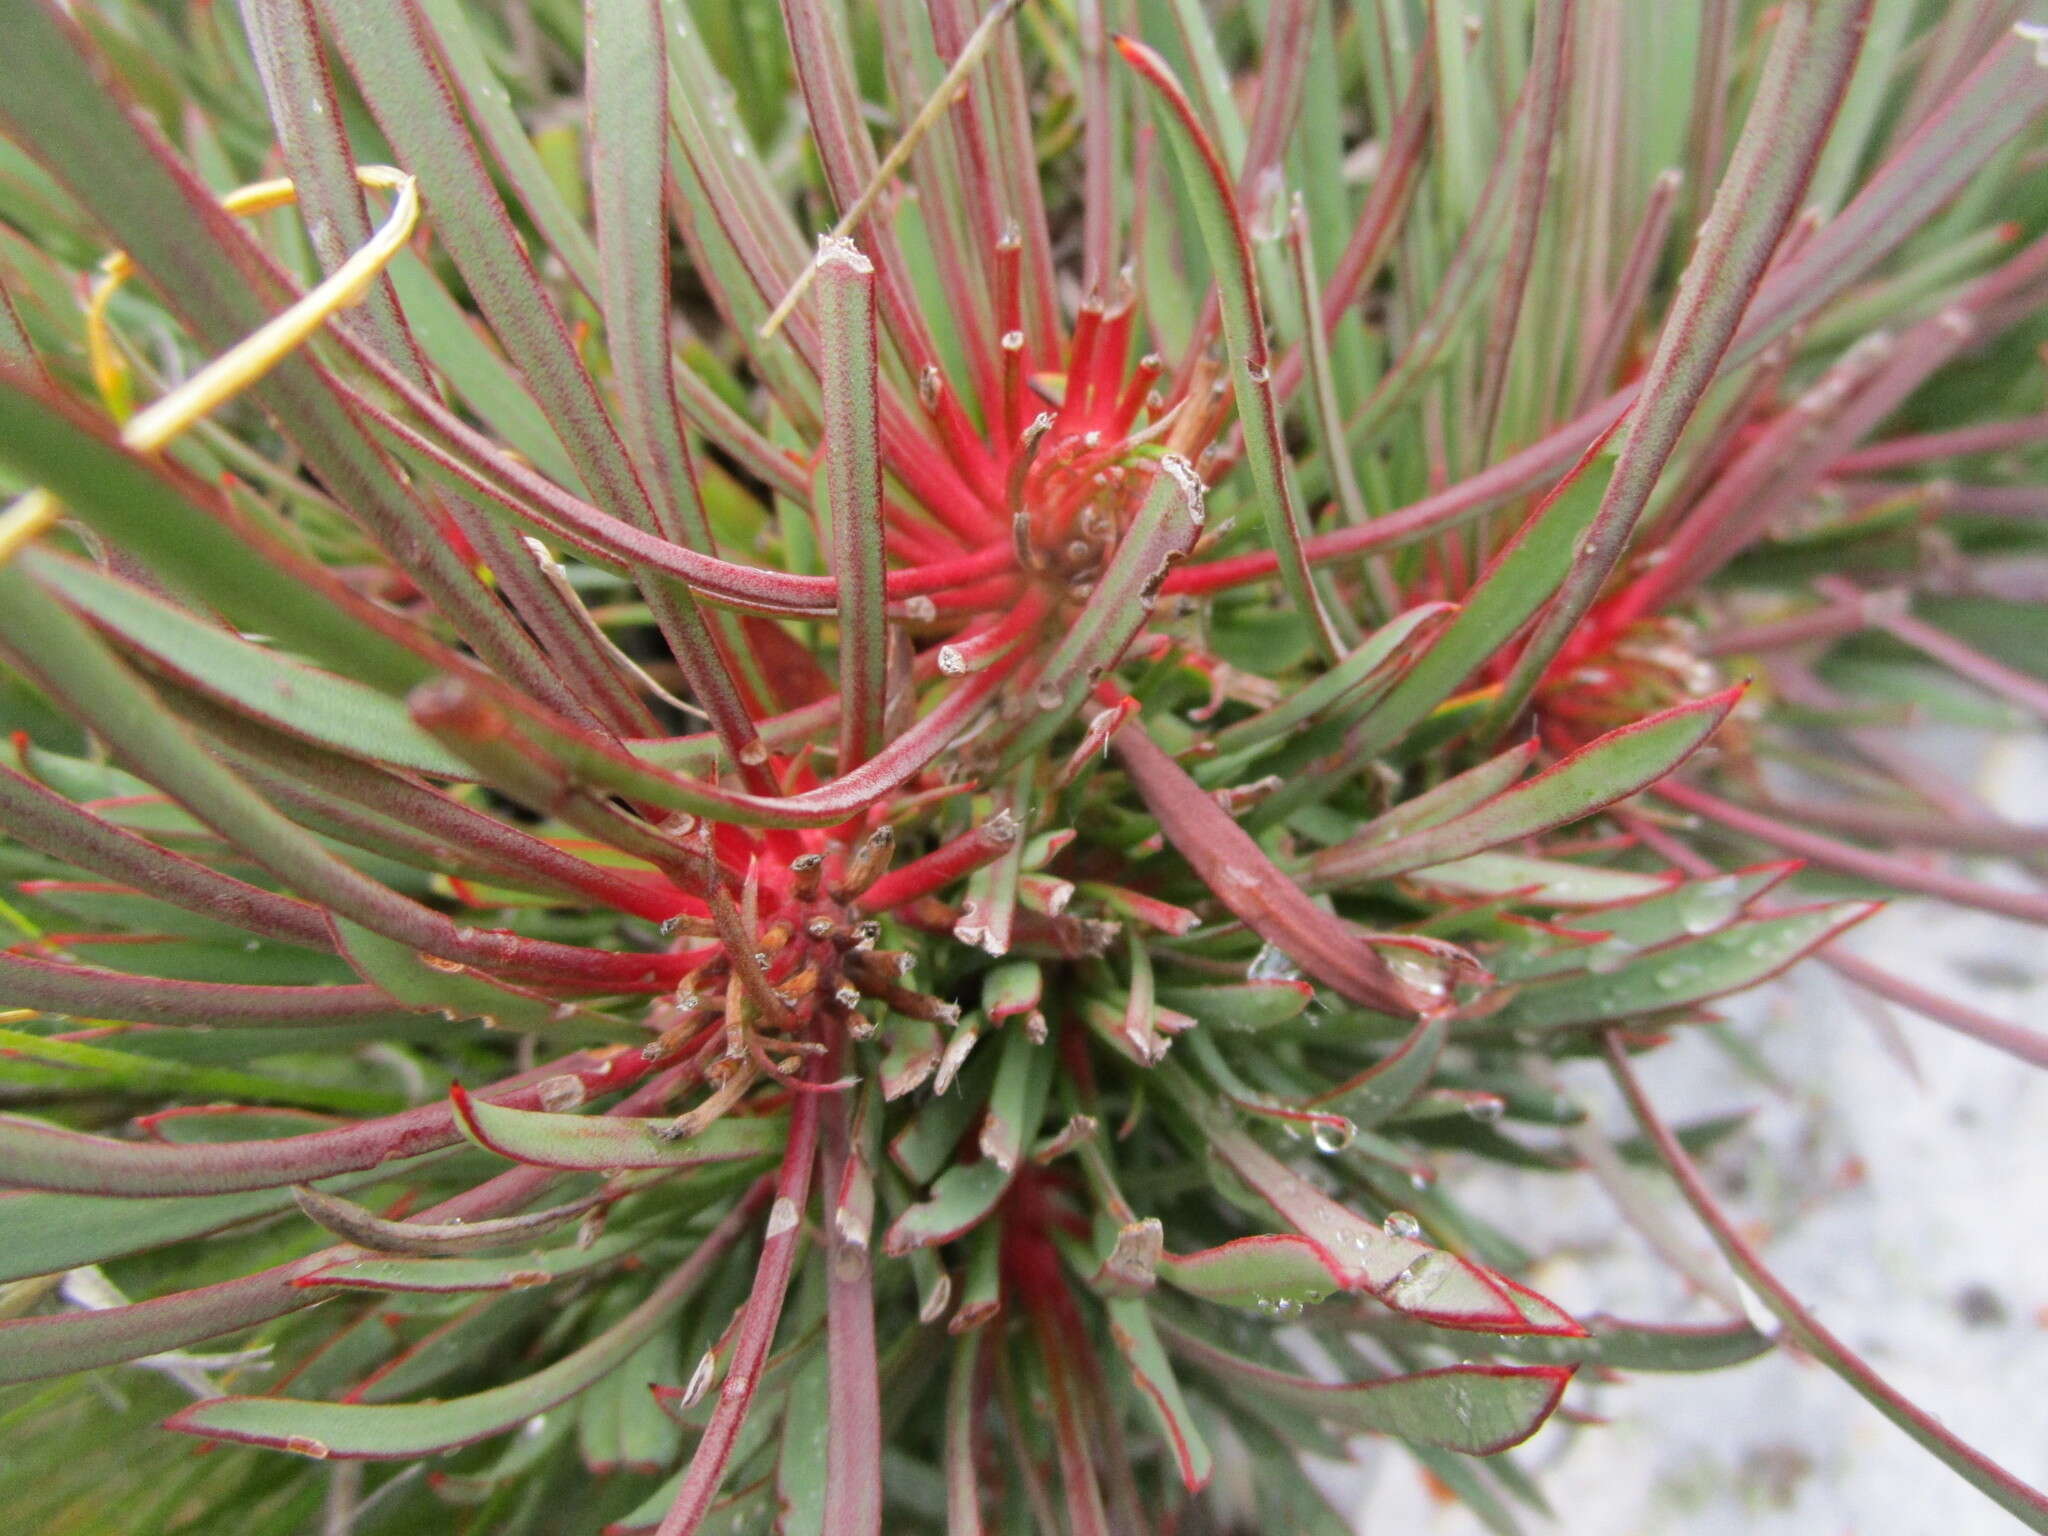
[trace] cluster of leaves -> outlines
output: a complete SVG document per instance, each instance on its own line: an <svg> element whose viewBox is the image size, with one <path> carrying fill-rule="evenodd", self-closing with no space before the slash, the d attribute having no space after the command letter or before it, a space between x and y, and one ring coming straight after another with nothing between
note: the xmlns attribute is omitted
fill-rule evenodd
<svg viewBox="0 0 2048 1536"><path fill-rule="evenodd" d="M1730 1125L1670 1129L1642 1096L1629 1061L1808 954L1860 989L2041 1066L2042 1035L1961 1007L1830 945L1889 891L2048 921L2048 896L1955 869L1951 854L2042 870L2048 831L2003 823L1890 728L1923 719L2011 729L2046 716L2039 345L2048 335L2044 196L2045 45L2009 0L1743 3L1091 0L242 0L238 6L0 0L0 467L19 498L0 520L0 875L0 1275L1 1491L24 1530L744 1532L1344 1530L1294 1459L1392 1435L1501 1532L1542 1497L1509 1457L1585 1369L1706 1370L1796 1339L2007 1510L2048 1529L2048 1503L1876 1379L1756 1262L1689 1160ZM1715 1323L1575 1319L1516 1278L1535 1258L1435 1178L1444 1154L1603 1174L1615 1157L1553 1068L1603 1057L1663 1161L1753 1294Z"/></svg>

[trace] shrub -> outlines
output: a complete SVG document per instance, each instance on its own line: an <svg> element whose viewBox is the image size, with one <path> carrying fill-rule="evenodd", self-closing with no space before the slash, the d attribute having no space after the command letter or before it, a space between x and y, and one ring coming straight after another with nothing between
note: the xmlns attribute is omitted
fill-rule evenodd
<svg viewBox="0 0 2048 1536"><path fill-rule="evenodd" d="M238 6L0 0L0 463L19 495L0 522L4 876L0 1330L14 1520L39 1531L743 1531L1342 1531L1294 1459L1387 1434L1501 1531L1541 1497L1505 1452L1555 1411L1575 1370L1705 1370L1796 1341L2002 1506L2042 1529L2048 1504L1890 1390L1765 1271L1690 1161L1730 1126L1668 1126L1630 1063L1809 954L1860 989L2039 1066L2041 1035L1964 1009L1833 944L1891 891L2043 921L2048 899L1922 853L2043 859L2042 832L2001 823L1887 728L1918 717L1996 725L2043 716L2041 396L2044 44L2005 4L1416 5L783 0L245 0ZM1576 1319L1520 1280L1533 1255L1436 1179L1478 1158L1570 1169L1601 1140L1556 1066L1603 1061L1752 1303L1710 1323Z"/></svg>

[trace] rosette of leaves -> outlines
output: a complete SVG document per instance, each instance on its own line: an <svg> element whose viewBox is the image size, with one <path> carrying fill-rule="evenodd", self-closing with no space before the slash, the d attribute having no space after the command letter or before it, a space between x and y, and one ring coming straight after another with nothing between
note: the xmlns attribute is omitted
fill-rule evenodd
<svg viewBox="0 0 2048 1536"><path fill-rule="evenodd" d="M1342 1531L1295 1458L1392 1436L1499 1531L1543 1498L1509 1456L1585 1371L1709 1369L1797 1341L2003 1506L2040 1527L2042 1498L1901 1398L1785 1293L1708 1195L1690 1159L1730 1126L1667 1127L1629 1061L1808 954L1862 991L2040 1066L2043 1041L1830 946L1879 896L1904 891L2041 923L2044 832L2003 822L1890 727L1918 717L2009 728L2043 716L2040 540L2043 45L2009 3L1596 4L897 0L253 0L193 7L0 0L0 463L17 498L0 521L2 951L0 955L0 1358L12 1518L39 1531L877 1531ZM1697 1276L1720 1321L1575 1319L1522 1280L1536 1256L1436 1178L1466 1156L1605 1174L1616 1156L1552 1068L1603 1056L1661 1159L1750 1290Z"/></svg>

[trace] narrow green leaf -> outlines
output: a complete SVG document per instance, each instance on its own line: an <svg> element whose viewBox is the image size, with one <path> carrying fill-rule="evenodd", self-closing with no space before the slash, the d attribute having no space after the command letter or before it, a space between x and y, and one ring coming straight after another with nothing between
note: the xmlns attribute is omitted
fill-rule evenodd
<svg viewBox="0 0 2048 1536"><path fill-rule="evenodd" d="M423 27L417 45L422 53L438 54L489 144L495 160L515 189L546 243L584 292L594 296L601 290L599 257L576 214L562 200L531 142L508 93L492 69L458 0L420 0Z"/></svg>
<svg viewBox="0 0 2048 1536"><path fill-rule="evenodd" d="M1490 564L1438 639L1359 725L1365 751L1382 751L1400 740L1450 696L1477 668L1500 651L1565 579L1598 508L1606 477L1593 472L1620 418L1586 449L1567 475L1546 495Z"/></svg>
<svg viewBox="0 0 2048 1536"><path fill-rule="evenodd" d="M1188 1014L1205 1026L1239 1032L1258 1032L1297 1019L1313 1001L1315 991L1309 983L1276 979L1235 983L1214 983L1199 987L1158 987L1156 1000L1170 1008Z"/></svg>
<svg viewBox="0 0 2048 1536"><path fill-rule="evenodd" d="M589 8L585 61L590 127L591 184L601 269L606 342L612 358L622 431L642 473L665 536L708 554L714 551L690 452L680 425L670 333L671 275L666 191L670 77L661 0L596 0Z"/></svg>
<svg viewBox="0 0 2048 1536"><path fill-rule="evenodd" d="M544 1252L473 1258L368 1257L343 1261L308 1274L295 1283L307 1288L399 1292L448 1293L514 1290L540 1286L585 1274L614 1263L643 1248L646 1233L607 1233L586 1249L573 1246Z"/></svg>
<svg viewBox="0 0 2048 1536"><path fill-rule="evenodd" d="M1327 660L1335 663L1344 652L1310 576L1303 548L1304 520L1289 476L1272 387L1270 354L1252 249L1241 220L1232 179L1185 93L1164 60L1140 42L1120 36L1114 41L1120 54L1153 91L1160 109L1158 116L1180 171L1182 188L1191 202L1222 302L1223 325L1239 416L1244 428L1246 454L1269 543L1278 558L1283 584Z"/></svg>
<svg viewBox="0 0 2048 1536"><path fill-rule="evenodd" d="M940 1175L927 1200L909 1208L888 1228L883 1251L899 1257L915 1249L953 1240L985 1218L1010 1184L1023 1152L1034 1141L1053 1073L1053 1052L1049 1047L1034 1044L1026 1031L1013 1027L1004 1031L998 1065L979 1135L984 1155L976 1163L954 1163Z"/></svg>
<svg viewBox="0 0 2048 1536"><path fill-rule="evenodd" d="M464 1397L404 1404L334 1403L275 1397L222 1397L195 1404L168 1419L165 1427L200 1436L268 1446L316 1458L400 1459L424 1456L498 1435L579 1393L624 1363L692 1292L708 1270L753 1218L752 1203L742 1203L628 1315L574 1352L528 1377Z"/></svg>
<svg viewBox="0 0 2048 1536"><path fill-rule="evenodd" d="M296 207L322 274L332 274L371 239L373 228L356 174L337 88L324 56L311 0L244 0L239 8L285 166L294 183ZM341 322L358 326L383 354L422 379L416 351L387 275L378 279L364 295L356 312Z"/></svg>
<svg viewBox="0 0 2048 1536"><path fill-rule="evenodd" d="M283 279L244 231L158 136L143 129L149 115L129 101L112 77L86 57L60 12L39 4L13 4L5 25L19 79L0 107L7 134L33 151L135 261L209 354L225 352L253 333L286 302ZM488 591L445 536L445 528L376 449L334 384L307 356L290 355L250 387L246 399L268 412L320 482L410 575L447 621L491 664L551 696L560 686L536 645ZM272 604L283 608L301 596L272 579ZM297 602L309 622L318 622L321 604ZM0 434L14 454L13 435Z"/></svg>
<svg viewBox="0 0 2048 1536"><path fill-rule="evenodd" d="M1438 1016L1421 1021L1392 1051L1368 1068L1308 1101L1313 1107L1341 1114L1359 1129L1368 1129L1393 1117L1412 1102L1432 1076L1450 1031L1448 1019Z"/></svg>
<svg viewBox="0 0 2048 1536"><path fill-rule="evenodd" d="M1489 852L1413 871L1405 879L1419 886L1487 898L1517 895L1527 903L1560 907L1604 907L1614 903L1651 898L1671 890L1675 877L1501 852Z"/></svg>
<svg viewBox="0 0 2048 1536"><path fill-rule="evenodd" d="M1738 922L1715 932L1648 951L1609 973L1576 975L1531 983L1520 990L1506 1006L1477 1026L1484 1031L1583 1027L1686 1006L1749 987L1777 973L1878 910L1876 903L1846 902Z"/></svg>
<svg viewBox="0 0 2048 1536"><path fill-rule="evenodd" d="M372 1254L440 1258L464 1257L490 1249L529 1244L580 1217L601 1203L602 1191L560 1205L490 1220L438 1225L384 1218L342 1197L322 1193L300 1184L292 1189L302 1212L317 1224Z"/></svg>
<svg viewBox="0 0 2048 1536"><path fill-rule="evenodd" d="M1589 1335L1582 1339L1530 1335L1500 1339L1493 1346L1495 1352L1520 1360L1564 1364L1589 1364L1630 1371L1685 1373L1721 1370L1758 1358L1775 1347L1777 1341L1745 1321L1703 1325L1668 1325L1636 1324L1598 1314L1584 1319ZM1456 1347L1454 1339L1440 1336L1441 1341Z"/></svg>
<svg viewBox="0 0 2048 1536"><path fill-rule="evenodd" d="M1357 837L1360 847L1385 843L1465 814L1512 786L1541 750L1539 743L1532 739L1401 802L1367 824Z"/></svg>
<svg viewBox="0 0 2048 1536"><path fill-rule="evenodd" d="M990 968L982 977L982 1012L993 1022L1021 1014L1027 1014L1039 1006L1042 996L1042 970L1037 960L1006 960Z"/></svg>
<svg viewBox="0 0 2048 1536"><path fill-rule="evenodd" d="M1153 1325L1147 1301L1142 1298L1108 1298L1104 1304L1109 1316L1111 1334L1139 1391L1149 1405L1171 1449L1186 1490L1197 1493L1209 1483L1213 1465L1211 1452L1193 1419L1175 1377L1168 1354Z"/></svg>
<svg viewBox="0 0 2048 1536"><path fill-rule="evenodd" d="M1331 1265L1321 1248L1304 1237L1290 1234L1261 1234L1233 1240L1218 1247L1184 1255L1162 1254L1157 1267L1159 1277L1178 1290L1214 1304L1273 1311L1282 1304L1310 1304L1319 1302L1345 1287L1345 1277Z"/></svg>
<svg viewBox="0 0 2048 1536"><path fill-rule="evenodd" d="M286 1187L222 1195L136 1198L33 1192L0 1195L0 1282L52 1273L146 1251L225 1229L241 1222L293 1208L292 1194ZM439 1151L322 1181L314 1187L338 1194L408 1177L449 1155Z"/></svg>
<svg viewBox="0 0 2048 1536"><path fill-rule="evenodd" d="M48 1081L57 1084L76 1082L78 1092L123 1092L168 1094L297 1106L358 1114L387 1114L403 1107L402 1097L390 1092L302 1082L216 1067L202 1067L0 1028L0 1080L7 1078L11 1061L35 1062L68 1069Z"/></svg>
<svg viewBox="0 0 2048 1536"><path fill-rule="evenodd" d="M19 560L20 567L60 595L104 631L145 658L152 670L302 739L400 767L458 778L468 777L469 767L412 722L401 700L241 638L189 614L119 577L46 551L30 549Z"/></svg>
<svg viewBox="0 0 2048 1536"><path fill-rule="evenodd" d="M1343 657L1341 661L1276 705L1216 732L1212 739L1218 754L1226 755L1280 737L1337 708L1354 709L1394 682L1397 667L1412 658L1407 652L1424 647L1437 628L1457 612L1455 604L1425 603L1400 614Z"/></svg>
<svg viewBox="0 0 2048 1536"><path fill-rule="evenodd" d="M480 1146L515 1161L543 1167L595 1171L647 1168L677 1168L769 1157L781 1152L788 1131L785 1120L724 1116L690 1138L672 1136L673 1120L632 1118L613 1115L589 1116L510 1109L475 1098L457 1084L450 1089L451 1102L464 1133Z"/></svg>
<svg viewBox="0 0 2048 1536"><path fill-rule="evenodd" d="M1581 550L1504 685L1493 716L1496 730L1512 722L1567 638L1580 625L1627 549L1638 520L1700 400L1713 380L1810 180L1853 70L1873 0L1815 0L1781 12L1773 43L1729 168L1719 186L1646 371L1619 456Z"/></svg>
<svg viewBox="0 0 2048 1536"><path fill-rule="evenodd" d="M554 1028L576 1017L575 1007L495 981L476 969L437 958L431 965L418 951L341 917L330 919L345 955L361 977L409 1008L436 1010L451 1018L477 1017L492 1027L535 1033Z"/></svg>
<svg viewBox="0 0 2048 1536"><path fill-rule="evenodd" d="M26 377L0 369L0 463L59 497L66 509L113 543L135 554L164 582L198 596L246 630L265 633L371 686L402 690L427 676L431 665L363 619L343 585L310 560L294 555L240 517L226 498L161 462L151 462L123 447L105 428Z"/></svg>
<svg viewBox="0 0 2048 1536"><path fill-rule="evenodd" d="M1465 857L1577 821L1651 785L1687 759L1725 718L1743 690L1734 687L1702 700L1690 701L1605 734L1536 776L1503 792L1461 815L1389 842L1377 841L1370 832L1317 854L1310 864L1310 889L1326 889L1386 877Z"/></svg>
<svg viewBox="0 0 2048 1536"><path fill-rule="evenodd" d="M1582 929L1607 935L1596 945L1579 944L1524 956L1502 956L1493 964L1496 975L1505 981L1525 981L1570 970L1599 967L1636 950L1657 947L1683 937L1716 931L1737 919L1761 895L1779 884L1799 866L1780 862L1682 883L1661 894L1622 906L1601 908L1582 914L1573 920Z"/></svg>
<svg viewBox="0 0 2048 1536"><path fill-rule="evenodd" d="M1341 1278L1346 1291L1370 1291L1391 1308L1444 1326L1497 1333L1553 1332L1575 1335L1583 1330L1547 1300L1478 1264L1367 1220L1324 1194L1312 1181L1257 1144L1185 1071L1169 1063L1154 1068L1154 1078L1196 1128L1199 1146L1218 1159L1283 1220L1317 1248L1320 1261Z"/></svg>
<svg viewBox="0 0 2048 1536"><path fill-rule="evenodd" d="M884 521L878 429L874 267L850 240L822 240L815 263L821 334L825 504L830 520L838 591L840 696L839 765L843 772L871 759L882 743L886 688L885 662Z"/></svg>
<svg viewBox="0 0 2048 1536"><path fill-rule="evenodd" d="M1574 1367L1459 1365L1383 1379L1332 1385L1276 1371L1231 1354L1178 1325L1162 1324L1161 1332L1172 1351L1237 1390L1299 1408L1354 1432L1388 1434L1473 1455L1491 1455L1510 1448L1531 1435L1554 1410Z"/></svg>

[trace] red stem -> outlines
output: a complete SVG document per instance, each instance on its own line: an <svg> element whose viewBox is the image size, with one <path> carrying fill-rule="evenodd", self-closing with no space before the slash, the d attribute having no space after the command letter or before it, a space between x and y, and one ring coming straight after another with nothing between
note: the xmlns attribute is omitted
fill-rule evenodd
<svg viewBox="0 0 2048 1536"><path fill-rule="evenodd" d="M658 1529L658 1536L692 1536L700 1527L725 1476L736 1438L751 1406L778 1325L803 1234L801 1215L806 1205L817 1149L821 1101L817 1095L802 1094L792 1097L788 1142L774 1186L775 1199L770 1213L789 1211L795 1216L788 1227L765 1237L751 1292L740 1317L737 1336L717 1405L687 1468L676 1498Z"/></svg>
<svg viewBox="0 0 2048 1536"><path fill-rule="evenodd" d="M1932 460L2002 452L2048 440L2048 413L2013 420L1979 424L1943 432L1898 437L1839 457L1832 466L1835 473L1842 476L1879 474Z"/></svg>
<svg viewBox="0 0 2048 1536"><path fill-rule="evenodd" d="M856 905L865 912L881 913L940 890L945 886L1002 856L1020 835L1013 824L986 823L946 843L931 852L882 876L860 896Z"/></svg>
<svg viewBox="0 0 2048 1536"><path fill-rule="evenodd" d="M1617 1037L1609 1030L1602 1038L1609 1067L1637 1120L1689 1204L1733 1266L1783 1322L1799 1343L1914 1439L1992 1499L2034 1529L2048 1528L2048 1498L1952 1434L1940 1421L1903 1396L1829 1330L1773 1274L1718 1205L1689 1154L1650 1103Z"/></svg>
<svg viewBox="0 0 2048 1536"><path fill-rule="evenodd" d="M2048 897L2010 891L1915 866L1897 858L1868 850L1779 822L1688 785L1666 780L1649 791L1670 803L1735 832L1756 839L1818 865L1896 888L2043 925L2048 925Z"/></svg>

